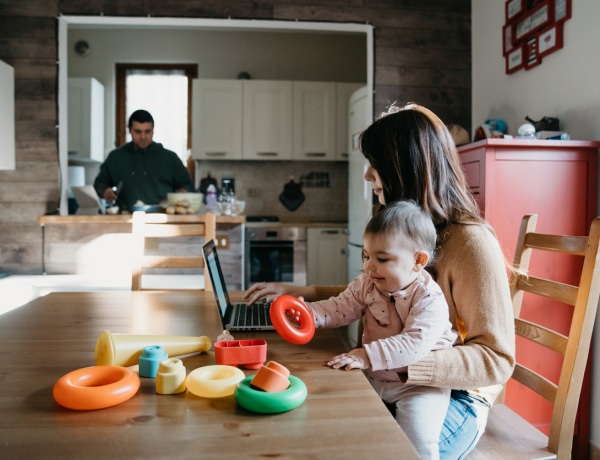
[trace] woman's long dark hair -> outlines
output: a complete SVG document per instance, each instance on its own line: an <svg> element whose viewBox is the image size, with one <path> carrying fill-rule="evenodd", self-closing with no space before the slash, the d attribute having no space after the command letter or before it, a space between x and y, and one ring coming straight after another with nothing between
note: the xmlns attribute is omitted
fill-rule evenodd
<svg viewBox="0 0 600 460"><path fill-rule="evenodd" d="M438 232L452 223L475 223L486 224L468 187L454 142L444 123L430 110L415 104L410 104L400 109L396 108L373 123L361 136L361 149L363 154L380 176L386 203L410 200L414 201L430 214Z"/></svg>

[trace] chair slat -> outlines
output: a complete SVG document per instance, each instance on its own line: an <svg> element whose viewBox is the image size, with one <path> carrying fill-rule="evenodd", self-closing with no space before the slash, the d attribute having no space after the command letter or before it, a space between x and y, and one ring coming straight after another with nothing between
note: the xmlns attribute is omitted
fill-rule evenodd
<svg viewBox="0 0 600 460"><path fill-rule="evenodd" d="M533 276L520 278L517 285L518 289L535 294L541 295L570 305L575 305L577 298L578 291L577 287L562 283L544 279Z"/></svg>
<svg viewBox="0 0 600 460"><path fill-rule="evenodd" d="M580 236L571 236L553 235L537 233L528 233L526 237L526 246L533 249L545 250L552 252L558 252L576 255L585 256L588 239L589 238Z"/></svg>
<svg viewBox="0 0 600 460"><path fill-rule="evenodd" d="M539 344L561 355L564 355L567 345L568 337L544 327L523 319L517 318L515 320L515 330L516 334L529 340Z"/></svg>
<svg viewBox="0 0 600 460"><path fill-rule="evenodd" d="M202 257L184 256L179 257L169 256L144 256L142 267L145 268L204 268L204 261Z"/></svg>
<svg viewBox="0 0 600 460"><path fill-rule="evenodd" d="M517 363L513 372L512 378L518 381L542 396L551 403L555 402L557 391L557 385L539 374Z"/></svg>

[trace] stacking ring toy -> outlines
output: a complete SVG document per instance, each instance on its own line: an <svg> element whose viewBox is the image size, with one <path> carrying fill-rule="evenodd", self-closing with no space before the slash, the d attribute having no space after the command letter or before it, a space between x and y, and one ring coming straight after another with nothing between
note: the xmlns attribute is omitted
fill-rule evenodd
<svg viewBox="0 0 600 460"><path fill-rule="evenodd" d="M289 378L290 385L286 390L278 392L267 392L256 389L251 386L252 376L244 378L238 385L234 393L236 401L243 407L248 410L255 412L268 414L285 412L293 409L301 405L305 400L307 396L307 388L303 381L294 376L290 375Z"/></svg>
<svg viewBox="0 0 600 460"><path fill-rule="evenodd" d="M209 398L218 398L228 396L233 394L236 386L245 376L244 372L236 367L225 365L211 365L198 368L191 372L188 376L186 382L187 387L190 392L198 396Z"/></svg>
<svg viewBox="0 0 600 460"><path fill-rule="evenodd" d="M138 391L140 384L139 376L128 368L115 366L92 366L73 371L60 378L53 387L53 396L57 403L69 409L82 410L92 410L101 409L117 405L128 400Z"/></svg>
<svg viewBox="0 0 600 460"><path fill-rule="evenodd" d="M284 366L274 361L270 361L267 365L260 368L252 380L251 385L256 388L268 392L278 392L286 390L289 386L290 382L289 381L290 371Z"/></svg>
<svg viewBox="0 0 600 460"><path fill-rule="evenodd" d="M290 343L300 345L308 343L313 338L315 331L315 326L312 314L306 305L297 298L289 295L281 295L274 300L270 308L270 318L278 334ZM286 316L286 311L293 309L298 311L300 316L300 326L291 323Z"/></svg>

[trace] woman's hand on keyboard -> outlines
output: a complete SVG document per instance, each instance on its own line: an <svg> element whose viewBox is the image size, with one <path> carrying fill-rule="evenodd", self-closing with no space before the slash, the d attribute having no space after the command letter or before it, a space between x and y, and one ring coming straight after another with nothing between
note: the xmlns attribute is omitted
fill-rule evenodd
<svg viewBox="0 0 600 460"><path fill-rule="evenodd" d="M301 297L316 300L314 286L298 286L289 284L270 282L261 282L253 285L244 293L244 299L248 299L248 304L253 304L262 299L263 303L270 303L277 297L281 295L286 294L296 297Z"/></svg>

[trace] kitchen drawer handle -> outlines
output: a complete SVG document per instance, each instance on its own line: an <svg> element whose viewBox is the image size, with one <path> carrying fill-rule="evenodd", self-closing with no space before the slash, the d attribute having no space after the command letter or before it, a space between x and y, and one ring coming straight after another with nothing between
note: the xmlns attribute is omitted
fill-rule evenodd
<svg viewBox="0 0 600 460"><path fill-rule="evenodd" d="M269 157L279 156L278 152L257 152L256 154L259 156L271 156Z"/></svg>
<svg viewBox="0 0 600 460"><path fill-rule="evenodd" d="M340 230L328 229L330 230L322 230L321 233L323 234L336 235L340 233Z"/></svg>
<svg viewBox="0 0 600 460"><path fill-rule="evenodd" d="M326 156L326 153L324 152L307 152L306 151L305 156L310 157L322 157Z"/></svg>
<svg viewBox="0 0 600 460"><path fill-rule="evenodd" d="M227 154L227 152L206 152L206 156L216 157L220 157L228 155Z"/></svg>

